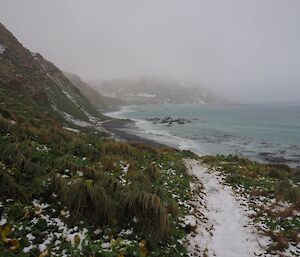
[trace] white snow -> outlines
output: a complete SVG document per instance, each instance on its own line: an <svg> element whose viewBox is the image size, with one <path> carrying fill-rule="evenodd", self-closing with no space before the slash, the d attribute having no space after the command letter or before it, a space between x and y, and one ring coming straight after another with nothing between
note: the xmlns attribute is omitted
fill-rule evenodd
<svg viewBox="0 0 300 257"><path fill-rule="evenodd" d="M126 164L128 165L120 164L123 166L121 166L123 170L124 173L127 173L129 168L130 164Z"/></svg>
<svg viewBox="0 0 300 257"><path fill-rule="evenodd" d="M66 240L70 242L71 242L71 243L74 248L76 239L76 236L79 241L78 249L82 250L82 244L85 239L86 239L86 235L88 231L86 228L83 228L82 232L77 232L72 234L70 233L68 234Z"/></svg>
<svg viewBox="0 0 300 257"><path fill-rule="evenodd" d="M43 151L47 152L51 149L46 145L38 145L36 148L37 151Z"/></svg>
<svg viewBox="0 0 300 257"><path fill-rule="evenodd" d="M47 244L45 243L43 243L38 246L39 251L43 253L47 248Z"/></svg>
<svg viewBox="0 0 300 257"><path fill-rule="evenodd" d="M63 129L67 130L72 132L79 133L80 131L76 129L67 127L63 127Z"/></svg>
<svg viewBox="0 0 300 257"><path fill-rule="evenodd" d="M198 104L205 104L205 102L200 99L198 99L197 103L198 101Z"/></svg>
<svg viewBox="0 0 300 257"><path fill-rule="evenodd" d="M33 56L35 60L37 60L38 54L38 53L31 52L32 58Z"/></svg>
<svg viewBox="0 0 300 257"><path fill-rule="evenodd" d="M3 217L1 217L0 224L0 226L2 226L6 224L7 223L7 219Z"/></svg>
<svg viewBox="0 0 300 257"><path fill-rule="evenodd" d="M35 238L35 236L34 236L30 233L26 235L26 237L29 241L33 241Z"/></svg>
<svg viewBox="0 0 300 257"><path fill-rule="evenodd" d="M65 90L62 91L66 96L76 107L81 108L80 104L76 101L76 100L70 93Z"/></svg>
<svg viewBox="0 0 300 257"><path fill-rule="evenodd" d="M90 127L93 125L89 122L88 122L76 119L76 118L69 114L65 112L60 112L64 118L66 120L80 127Z"/></svg>
<svg viewBox="0 0 300 257"><path fill-rule="evenodd" d="M187 247L191 256L242 257L256 256L264 252L262 245L266 239L259 235L247 214L245 210L236 199L232 190L229 186L223 185L214 172L205 167L195 160L186 160L186 165L191 175L195 176L203 186L204 195L198 195L197 200L194 204L196 209L192 214L195 214L197 226L196 233L191 233L187 238Z"/></svg>
<svg viewBox="0 0 300 257"><path fill-rule="evenodd" d="M0 44L0 54L3 54L6 48L4 45Z"/></svg>
<svg viewBox="0 0 300 257"><path fill-rule="evenodd" d="M197 225L197 221L195 216L193 215L188 215L186 216L185 216L183 221L185 225L190 225L188 226L195 227Z"/></svg>
<svg viewBox="0 0 300 257"><path fill-rule="evenodd" d="M98 119L90 114L89 112L84 109L70 93L64 90L63 91L63 92L71 102L87 116L90 122L94 124L98 122Z"/></svg>
<svg viewBox="0 0 300 257"><path fill-rule="evenodd" d="M119 232L118 236L122 237L123 236L128 236L132 234L133 234L133 229L123 229Z"/></svg>
<svg viewBox="0 0 300 257"><path fill-rule="evenodd" d="M24 253L26 253L30 251L34 248L34 245L30 244L32 245L27 246L29 247L24 247L23 250Z"/></svg>
<svg viewBox="0 0 300 257"><path fill-rule="evenodd" d="M152 98L156 97L156 94L151 94L143 93L139 93L135 96L142 97Z"/></svg>
<svg viewBox="0 0 300 257"><path fill-rule="evenodd" d="M110 243L109 242L105 242L101 244L101 247L104 249L106 249L110 248Z"/></svg>
<svg viewBox="0 0 300 257"><path fill-rule="evenodd" d="M100 235L98 234L102 233L102 229L98 228L94 231L95 236L96 235Z"/></svg>

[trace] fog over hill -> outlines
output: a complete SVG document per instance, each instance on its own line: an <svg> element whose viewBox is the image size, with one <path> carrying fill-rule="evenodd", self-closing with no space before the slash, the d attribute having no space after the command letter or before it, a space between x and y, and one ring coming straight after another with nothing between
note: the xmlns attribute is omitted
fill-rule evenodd
<svg viewBox="0 0 300 257"><path fill-rule="evenodd" d="M127 80L123 79L115 80L106 80L89 82L99 91L107 96L121 99L128 104L162 104L166 103L175 104L183 104L187 103L198 104L231 104L233 102L219 95L210 89L192 82L158 78L154 77L140 77L142 78Z"/></svg>
<svg viewBox="0 0 300 257"><path fill-rule="evenodd" d="M85 82L78 76L74 74L64 71L64 75L71 81L73 85L77 87L84 96L88 98L91 103L99 109L101 110L105 110L119 106L124 105L125 105L125 102L120 99L115 98L113 97L109 97L105 96L98 91L98 90L94 88L90 85Z"/></svg>
<svg viewBox="0 0 300 257"><path fill-rule="evenodd" d="M299 26L300 20L300 1L296 0L253 0L249 1L229 0L225 1L197 0L184 1L178 0L153 1L145 0L117 0L111 1L97 0L83 1L73 0L54 1L46 0L42 1L30 0L23 1L13 0L1 0L0 20L23 42L26 47L42 54L48 60L57 64L59 68L77 74L85 80L125 78L132 79L145 75L150 76L167 76L177 80L187 80L206 85L223 95L246 102L300 102L300 52L299 48L300 42Z"/></svg>

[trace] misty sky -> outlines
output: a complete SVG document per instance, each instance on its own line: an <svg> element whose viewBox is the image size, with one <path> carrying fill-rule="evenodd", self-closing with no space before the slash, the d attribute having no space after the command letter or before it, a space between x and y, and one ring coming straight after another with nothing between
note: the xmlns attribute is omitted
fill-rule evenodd
<svg viewBox="0 0 300 257"><path fill-rule="evenodd" d="M169 77L174 79L191 80L210 87L223 94L247 102L275 101L286 102L300 102L300 0L206 0L105 0L0 0L0 20L26 47L35 52L39 52L62 69L78 74L87 80L106 78L132 78L145 75Z"/></svg>

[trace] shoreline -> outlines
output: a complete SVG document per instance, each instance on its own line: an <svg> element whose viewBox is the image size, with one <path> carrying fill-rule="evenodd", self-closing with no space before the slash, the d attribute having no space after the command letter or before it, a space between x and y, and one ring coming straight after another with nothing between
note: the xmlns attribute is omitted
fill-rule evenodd
<svg viewBox="0 0 300 257"><path fill-rule="evenodd" d="M112 137L117 140L124 141L129 141L134 142L143 143L152 147L171 147L167 145L153 140L138 136L128 132L127 130L129 129L138 130L137 126L135 121L128 119L120 119L111 117L111 120L106 121L101 124L104 129L111 133Z"/></svg>
<svg viewBox="0 0 300 257"><path fill-rule="evenodd" d="M111 119L102 123L102 127L110 133L114 139L124 141L140 142L153 147L167 147L179 150L189 150L195 153L200 156L204 155L204 153L200 151L192 144L191 144L189 139L182 138L174 136L167 137L162 135L149 135L139 128L138 123L139 121L132 119L122 117L122 113L131 107L134 107L135 105L129 105L124 106L119 106L113 110L109 110L103 114ZM186 142L189 142L187 145Z"/></svg>
<svg viewBox="0 0 300 257"><path fill-rule="evenodd" d="M105 112L104 115L110 118L110 119L102 123L102 127L110 133L114 139L122 141L128 141L142 143L150 146L155 148L160 147L167 147L176 149L180 149L179 145L169 143L169 144L156 139L143 136L137 124L137 121L130 119L122 117L121 113L128 108L129 108L135 105L129 105L124 106L119 106L113 109L110 109Z"/></svg>
<svg viewBox="0 0 300 257"><path fill-rule="evenodd" d="M285 164L292 168L300 168L300 161L294 160L293 157L287 156L276 156L273 152L269 151L255 152L253 149L253 156L241 153L213 153L210 154L206 152L192 140L172 135L168 135L157 133L155 130L150 132L146 130L144 124L146 121L141 121L141 126L139 120L124 118L122 114L133 106L120 106L114 110L110 110L104 114L111 119L102 123L103 127L117 140L138 142L146 144L153 147L168 147L180 150L189 150L200 156L207 155L212 155L214 156L219 154L228 155L228 154L235 155L252 160L256 162L270 164Z"/></svg>

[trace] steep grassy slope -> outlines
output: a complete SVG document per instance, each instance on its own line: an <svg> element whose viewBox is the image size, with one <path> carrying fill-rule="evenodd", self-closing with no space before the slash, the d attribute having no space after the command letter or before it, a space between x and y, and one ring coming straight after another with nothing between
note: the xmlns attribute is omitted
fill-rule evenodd
<svg viewBox="0 0 300 257"><path fill-rule="evenodd" d="M183 153L169 149L155 149L140 144L115 142L91 131L84 133L63 127L63 123L47 111L47 107L38 104L30 97L16 94L2 85L0 91L0 220L0 248L1 256L37 256L41 254L55 256L124 256L185 256L186 252L181 241L185 234L184 226L180 219L188 210L184 203L190 196L189 181L181 158Z"/></svg>
<svg viewBox="0 0 300 257"><path fill-rule="evenodd" d="M183 153L170 149L156 149L135 143L124 143L105 138L101 131L91 129L79 130L65 126L69 120L77 120L89 122L104 118L96 109L64 75L61 71L38 54L32 54L26 49L1 24L0 29L0 188L0 256L164 256L187 256L182 240L185 235L185 226L181 219L189 210L185 202L190 196L189 179L182 161Z"/></svg>
<svg viewBox="0 0 300 257"><path fill-rule="evenodd" d="M107 97L102 95L96 90L93 87L82 81L82 79L78 76L68 72L64 72L64 74L72 83L74 85L79 89L82 94L83 95L88 98L91 103L97 108L101 110L105 110L110 109L114 107L120 106L125 104L122 100L115 98Z"/></svg>
<svg viewBox="0 0 300 257"><path fill-rule="evenodd" d="M63 74L60 70L51 63L46 60L39 54L34 54L22 46L12 34L0 23L0 43L1 47L0 60L0 78L1 86L11 90L17 95L20 94L32 98L35 102L48 108L48 111L55 112L64 119L73 120L89 121L94 118L105 119L97 110Z"/></svg>

